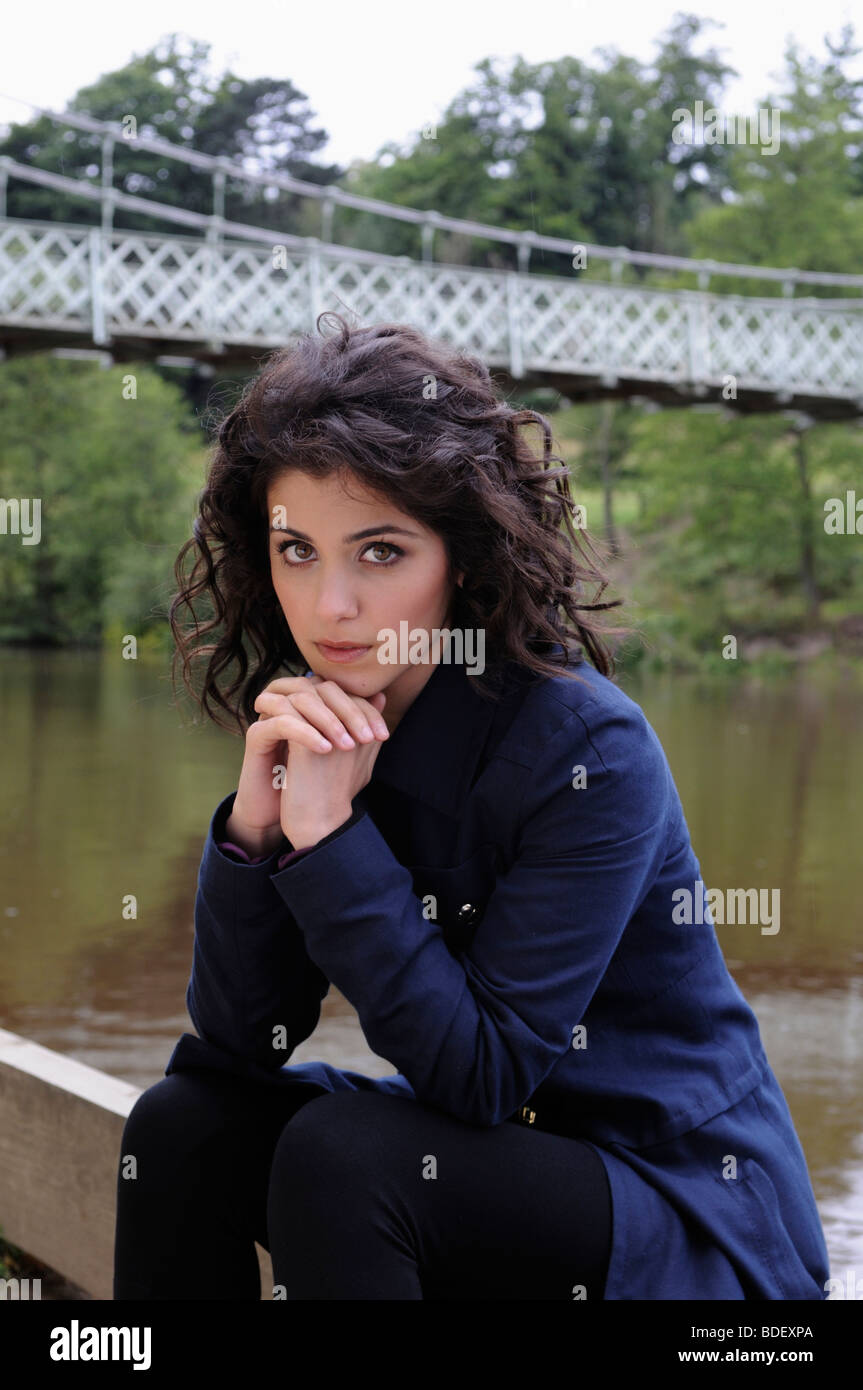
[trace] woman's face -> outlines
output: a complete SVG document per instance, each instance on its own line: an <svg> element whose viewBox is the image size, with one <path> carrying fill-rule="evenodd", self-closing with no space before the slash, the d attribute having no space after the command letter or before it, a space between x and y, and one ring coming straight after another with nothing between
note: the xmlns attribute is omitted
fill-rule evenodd
<svg viewBox="0 0 863 1390"><path fill-rule="evenodd" d="M391 731L433 672L432 654L427 663L398 665L379 660L387 629L398 635L405 621L407 634L419 628L432 642L432 630L446 628L454 593L443 539L384 498L366 490L354 475L317 479L293 468L274 480L267 493L271 572L275 592L297 646L313 672L334 681L349 693L367 698L381 690L388 695L383 716ZM338 661L318 643L354 643L368 649L350 661Z"/></svg>

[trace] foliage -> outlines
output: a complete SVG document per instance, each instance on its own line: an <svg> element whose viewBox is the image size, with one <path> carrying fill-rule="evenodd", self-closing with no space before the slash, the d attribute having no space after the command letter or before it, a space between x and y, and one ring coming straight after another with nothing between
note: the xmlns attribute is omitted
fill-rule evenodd
<svg viewBox="0 0 863 1390"><path fill-rule="evenodd" d="M682 230L694 207L717 199L727 184L728 151L718 144L695 153L673 142L673 109L719 93L731 70L711 48L703 57L694 55L692 44L712 22L679 14L660 43L655 63L648 65L605 49L597 67L571 56L532 65L517 57L507 70L488 57L476 65L477 80L450 103L429 140L421 131L406 150L387 144L374 161L356 168L350 185L353 192L449 215L579 241L663 251L685 250ZM417 229L356 216L354 220L366 246L395 254L417 254ZM437 258L498 265L514 263L510 248L475 240L467 246L441 232L436 243ZM531 270L565 273L568 257L538 250L531 257Z"/></svg>
<svg viewBox="0 0 863 1390"><path fill-rule="evenodd" d="M210 44L172 34L144 55L135 55L128 64L76 92L68 111L119 124L134 116L137 134L157 138L207 154L227 157L256 172L276 171L320 185L335 182L343 172L339 166L316 163L313 158L327 141L326 131L314 128L305 96L289 79L241 79L229 71L216 78L208 69ZM213 175L171 158L137 148L133 140L120 139L113 148L114 187L126 193L208 215L213 212ZM99 185L102 164L101 135L58 125L45 116L13 126L0 144L0 153L22 162ZM227 180L225 195L225 217L287 231L306 232L309 207L296 195L269 196L264 185ZM24 218L99 223L100 205L37 185L12 179L8 195L8 215ZM164 230L164 223L124 209L117 224L132 228Z"/></svg>
<svg viewBox="0 0 863 1390"><path fill-rule="evenodd" d="M762 104L780 111L780 141L775 154L764 156L755 144L730 145L734 201L702 210L687 229L693 254L755 265L792 266L805 270L859 273L863 256L863 80L849 77L844 68L861 51L853 46L850 27L845 29L838 45L827 40L828 60L804 59L793 42L788 47L783 91L776 102L768 96ZM826 286L806 287L805 293L833 297L860 292ZM723 278L722 292L752 292L752 282ZM759 285L758 293L779 293L780 285Z"/></svg>
<svg viewBox="0 0 863 1390"><path fill-rule="evenodd" d="M774 155L747 144L673 143L674 111L719 105L731 70L703 39L713 22L678 12L647 64L607 48L590 61L569 55L545 62L483 60L434 126L345 170L316 161L327 138L290 78L245 80L209 71L209 44L173 36L77 93L69 109L117 121L134 114L139 132L323 184L338 180L352 192L474 220L582 241L756 264L857 272L863 260L863 81L848 75L857 53L850 27L816 59L789 41L778 93L762 103L781 112L781 141ZM556 449L572 465L576 497L591 496L589 530L598 535L626 527L619 568L652 651L627 643L629 663L716 662L717 632L786 634L805 621L813 586L824 622L853 619L863 599L859 537L825 533L823 503L861 485L861 431L850 424L819 424L799 437L788 413L742 416L711 408L661 410L641 400L574 404L535 382L514 389L511 398L551 417ZM96 367L35 355L0 363L0 494L43 499L43 536L36 547L2 536L0 641L56 644L100 641L134 631L144 644L166 644L164 613L176 552L189 533L204 464L200 426L167 367ZM114 186L199 212L212 211L211 176L117 141ZM0 142L0 154L98 182L99 138L41 119L13 127ZM305 234L319 231L319 204L227 182L226 216ZM418 255L418 227L337 208L334 237L388 253ZM12 178L8 209L13 216L97 222L99 208ZM437 231L435 258L509 268L515 263L513 247ZM685 273L626 268L623 278L677 287L692 282ZM533 252L531 271L571 274L568 256ZM781 286L723 279L712 289L780 294ZM147 227L151 220L124 212L118 223ZM124 399L123 381L132 372L138 399ZM606 263L585 270L588 277L608 274ZM842 297L827 285L813 292Z"/></svg>
<svg viewBox="0 0 863 1390"><path fill-rule="evenodd" d="M174 554L186 533L193 509L194 451L200 447L180 393L146 366L110 368L42 355L12 359L0 365L0 414L4 423L0 453L0 495L6 499L40 499L41 539L31 546L11 533L2 537L0 641L51 645L99 641L108 619L137 635L159 619L154 607L167 594ZM137 399L124 399L133 376L137 387Z"/></svg>

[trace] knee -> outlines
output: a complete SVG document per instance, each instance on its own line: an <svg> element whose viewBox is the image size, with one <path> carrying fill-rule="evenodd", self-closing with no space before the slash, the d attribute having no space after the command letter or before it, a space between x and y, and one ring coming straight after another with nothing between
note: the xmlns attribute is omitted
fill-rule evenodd
<svg viewBox="0 0 863 1390"><path fill-rule="evenodd" d="M181 1155L184 1149L196 1148L210 1135L216 1134L224 1123L224 1100L218 1088L208 1083L206 1072L172 1073L143 1091L136 1100L125 1122L121 1147L123 1162L132 1157L138 1158L170 1150L172 1157Z"/></svg>
<svg viewBox="0 0 863 1390"><path fill-rule="evenodd" d="M381 1172L387 1151L385 1132L391 1104L403 1104L402 1099L361 1092L329 1092L305 1104L282 1129L273 1156L271 1178L290 1186L299 1180L329 1182L335 1177L341 1181L348 1173L355 1174L371 1170Z"/></svg>

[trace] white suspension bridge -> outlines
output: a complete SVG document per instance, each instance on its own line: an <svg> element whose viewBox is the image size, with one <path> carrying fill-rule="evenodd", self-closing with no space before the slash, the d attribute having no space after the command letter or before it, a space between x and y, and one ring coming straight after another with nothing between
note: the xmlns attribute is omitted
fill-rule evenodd
<svg viewBox="0 0 863 1390"><path fill-rule="evenodd" d="M716 403L741 411L790 410L818 420L863 418L863 276L733 264L572 242L386 203L274 173L256 174L231 161L143 135L128 141L122 125L34 108L62 125L93 133L101 139L101 183L75 179L6 157L0 158L0 355L49 349L64 355L103 353L106 361L155 360L203 367L250 361L310 330L323 309L350 310L362 321L404 320L479 356L510 383L552 386L571 399L642 396L667 404ZM213 214L207 215L124 192L113 186L113 151L121 141L210 173L213 185ZM224 218L226 179L269 186L321 201L322 236L306 238ZM413 224L421 233L417 259L362 250L333 241L333 213L338 205ZM101 225L29 220L5 215L8 180L21 179L101 207ZM515 247L515 270L486 269L434 260L434 236L440 230ZM646 272L694 273L697 290L623 282L635 266ZM578 268L562 277L530 272L533 251L565 253ZM115 227L115 215L126 210L164 221L184 230L146 232ZM722 293L720 286L727 277L781 286L781 294ZM606 263L608 281L589 279L583 269ZM805 294L812 286L833 286L844 297Z"/></svg>

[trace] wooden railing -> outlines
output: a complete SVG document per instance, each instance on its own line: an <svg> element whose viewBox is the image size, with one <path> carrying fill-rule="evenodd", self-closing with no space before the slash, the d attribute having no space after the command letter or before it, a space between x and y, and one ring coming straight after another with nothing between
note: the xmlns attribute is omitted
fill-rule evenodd
<svg viewBox="0 0 863 1390"><path fill-rule="evenodd" d="M124 1122L141 1092L137 1087L0 1028L0 1225L4 1239L73 1282L95 1299L112 1300L117 1179ZM262 1299L272 1298L272 1269L269 1254L256 1244L261 1272ZM190 1278L194 1278L194 1255L190 1251Z"/></svg>

